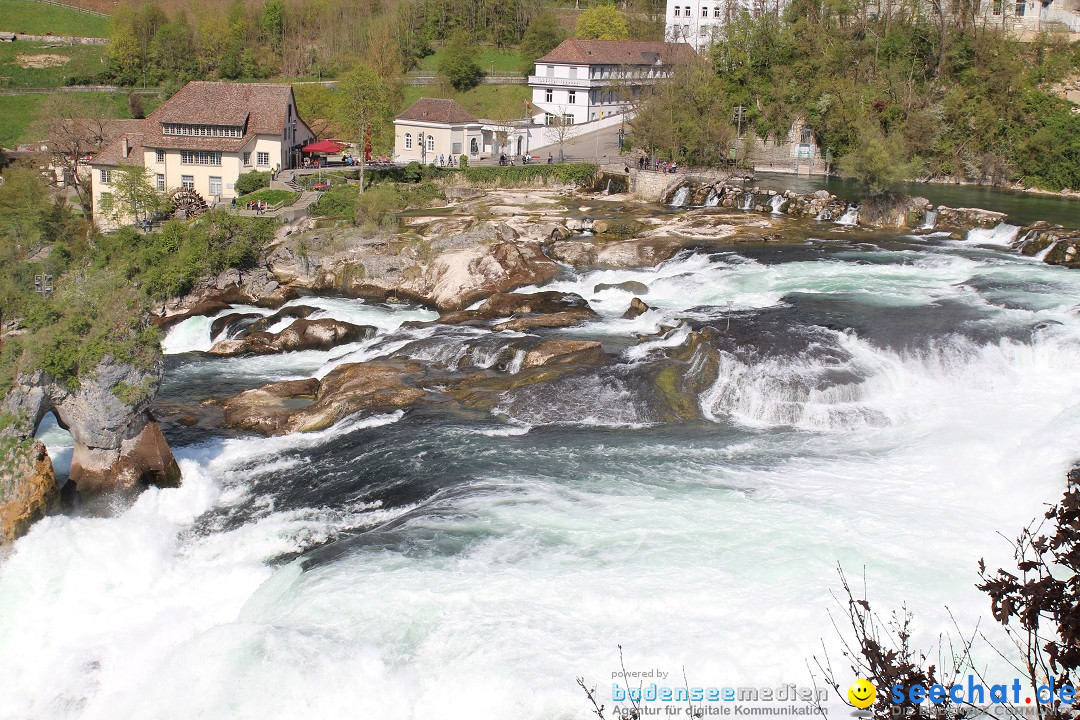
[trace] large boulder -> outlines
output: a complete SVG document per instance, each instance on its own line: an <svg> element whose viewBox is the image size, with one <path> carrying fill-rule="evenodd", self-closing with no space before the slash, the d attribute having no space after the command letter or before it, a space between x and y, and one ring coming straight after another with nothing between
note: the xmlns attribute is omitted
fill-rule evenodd
<svg viewBox="0 0 1080 720"><path fill-rule="evenodd" d="M553 259L580 268L600 267L611 268L622 268L654 266L671 258L688 243L682 239L669 237L647 237L619 241L603 242L569 239L551 243L548 249L548 255Z"/></svg>
<svg viewBox="0 0 1080 720"><path fill-rule="evenodd" d="M408 377L422 369L417 363L407 363L400 365L384 362L342 364L321 379L275 383L242 393L224 402L226 426L259 431L268 434L280 434L324 429L345 418L363 412L395 409L410 406L424 398L427 392L408 383Z"/></svg>
<svg viewBox="0 0 1080 720"><path fill-rule="evenodd" d="M160 358L146 367L119 362L107 355L93 371L82 377L76 388L57 381L44 372L20 376L4 403L4 410L17 419L16 424L4 432L9 436L30 438L47 412L53 412L61 426L69 431L74 442L70 478L80 493L94 493L133 488L148 484L170 487L180 483L180 471L155 419L149 409L161 380L164 366Z"/></svg>
<svg viewBox="0 0 1080 720"><path fill-rule="evenodd" d="M0 439L0 545L11 542L24 533L32 523L44 516L59 500L59 488L55 478L51 461L43 444L35 440Z"/></svg>
<svg viewBox="0 0 1080 720"><path fill-rule="evenodd" d="M604 355L599 342L582 340L549 340L539 344L527 352L523 360L522 367L527 368L538 367L556 364L576 363L581 364L599 364L603 359Z"/></svg>
<svg viewBox="0 0 1080 720"><path fill-rule="evenodd" d="M307 350L326 350L341 344L359 341L371 337L377 332L375 327L361 326L329 318L316 320L299 319L294 322L279 333L255 332L236 339L226 339L214 344L208 352L213 355L230 356L249 354L266 354Z"/></svg>
<svg viewBox="0 0 1080 720"><path fill-rule="evenodd" d="M474 310L462 310L444 313L439 318L439 323L450 324L476 324L494 319L525 314L548 314L579 310L587 310L592 312L586 300L577 294L554 291L544 291L535 293L497 293L488 298L484 303Z"/></svg>

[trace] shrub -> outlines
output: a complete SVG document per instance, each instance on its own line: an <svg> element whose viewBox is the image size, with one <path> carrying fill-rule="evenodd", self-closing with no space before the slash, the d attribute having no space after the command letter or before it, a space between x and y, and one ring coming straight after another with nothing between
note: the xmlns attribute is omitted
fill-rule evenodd
<svg viewBox="0 0 1080 720"><path fill-rule="evenodd" d="M501 187L511 187L535 184L539 181L552 181L562 184L582 185L592 179L597 170L597 165L586 163L576 163L572 164L541 164L504 167L490 166L463 168L461 172L469 183Z"/></svg>
<svg viewBox="0 0 1080 720"><path fill-rule="evenodd" d="M396 215L403 203L402 195L394 188L389 186L377 186L357 195L355 202L355 220L356 224L370 230L381 229L390 229L396 225Z"/></svg>
<svg viewBox="0 0 1080 720"><path fill-rule="evenodd" d="M260 189L269 187L270 183L270 172L251 171L251 172L240 174L235 184L235 188L238 195L247 195Z"/></svg>

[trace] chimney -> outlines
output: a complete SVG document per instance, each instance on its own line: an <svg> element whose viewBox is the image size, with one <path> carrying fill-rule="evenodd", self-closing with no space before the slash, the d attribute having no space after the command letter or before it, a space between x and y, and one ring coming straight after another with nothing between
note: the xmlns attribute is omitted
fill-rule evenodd
<svg viewBox="0 0 1080 720"><path fill-rule="evenodd" d="M131 149L129 141L127 137L123 135L122 142L122 157L126 159L129 158Z"/></svg>

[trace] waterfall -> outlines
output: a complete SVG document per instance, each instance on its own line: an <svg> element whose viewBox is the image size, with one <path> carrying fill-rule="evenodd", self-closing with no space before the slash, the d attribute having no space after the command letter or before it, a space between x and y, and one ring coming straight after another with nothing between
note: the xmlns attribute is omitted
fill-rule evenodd
<svg viewBox="0 0 1080 720"><path fill-rule="evenodd" d="M684 185L677 190L670 201L669 205L673 207L685 207L690 193L690 189L689 186Z"/></svg>
<svg viewBox="0 0 1080 720"><path fill-rule="evenodd" d="M1005 223L1000 223L992 228L973 228L969 230L966 238L969 242L1004 247L1011 247L1016 239L1019 230L1018 226Z"/></svg>
<svg viewBox="0 0 1080 720"><path fill-rule="evenodd" d="M754 197L753 192L747 192L744 197L744 202L742 208L744 210L751 210Z"/></svg>
<svg viewBox="0 0 1080 720"><path fill-rule="evenodd" d="M782 214L782 207L787 200L781 195L775 195L770 200L771 213L776 214Z"/></svg>
<svg viewBox="0 0 1080 720"><path fill-rule="evenodd" d="M838 225L854 226L858 224L858 207L854 205L850 205L846 210L844 214L836 221Z"/></svg>
<svg viewBox="0 0 1080 720"><path fill-rule="evenodd" d="M1040 251L1035 255L1033 257L1041 262L1045 262L1046 258L1049 254L1057 245L1061 241L1055 241L1050 244L1044 249Z"/></svg>
<svg viewBox="0 0 1080 720"><path fill-rule="evenodd" d="M611 193L611 180L612 179L608 178L605 188L603 192L604 195L610 195Z"/></svg>
<svg viewBox="0 0 1080 720"><path fill-rule="evenodd" d="M718 206L719 202L719 196L714 188L710 190L705 202L705 207L714 207Z"/></svg>
<svg viewBox="0 0 1080 720"><path fill-rule="evenodd" d="M925 216L924 222L920 229L929 230L935 228L938 216L938 211L934 210L928 210Z"/></svg>

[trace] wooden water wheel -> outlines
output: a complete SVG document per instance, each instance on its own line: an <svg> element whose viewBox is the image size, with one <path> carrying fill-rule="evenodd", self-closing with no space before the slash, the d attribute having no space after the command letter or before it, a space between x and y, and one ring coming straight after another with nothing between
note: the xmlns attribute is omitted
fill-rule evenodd
<svg viewBox="0 0 1080 720"><path fill-rule="evenodd" d="M170 196L170 200L172 204L172 211L173 215L179 218L184 219L196 217L206 212L209 207L203 197L193 189L182 187L173 191Z"/></svg>

